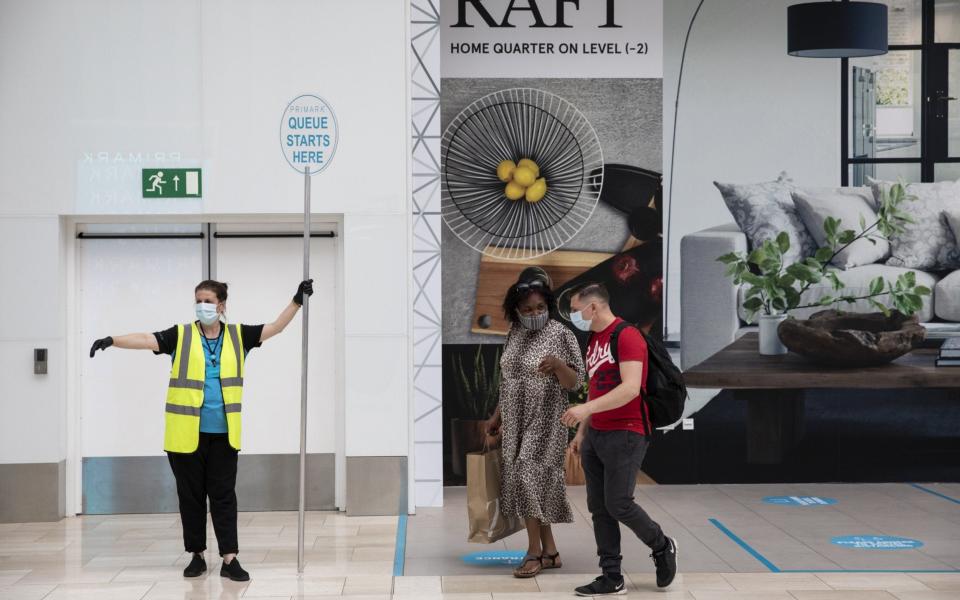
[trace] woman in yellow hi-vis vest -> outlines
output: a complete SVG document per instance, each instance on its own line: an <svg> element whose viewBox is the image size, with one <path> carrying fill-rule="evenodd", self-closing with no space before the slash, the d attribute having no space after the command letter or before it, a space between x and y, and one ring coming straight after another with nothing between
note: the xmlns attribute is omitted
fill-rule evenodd
<svg viewBox="0 0 960 600"><path fill-rule="evenodd" d="M249 351L284 330L302 305L304 296L313 294L312 279L301 282L292 301L272 323L261 325L236 325L223 322L227 297L227 284L207 279L195 287L196 321L151 334L143 333L103 338L95 341L89 355L112 346L128 349L145 349L173 356L173 361L166 401L164 446L176 480L185 550L194 556L184 571L184 577L197 577L207 570L203 554L206 549L206 504L209 496L211 517L223 562L220 575L236 581L248 581L249 575L238 562L236 478L241 436L241 402L245 358Z"/></svg>

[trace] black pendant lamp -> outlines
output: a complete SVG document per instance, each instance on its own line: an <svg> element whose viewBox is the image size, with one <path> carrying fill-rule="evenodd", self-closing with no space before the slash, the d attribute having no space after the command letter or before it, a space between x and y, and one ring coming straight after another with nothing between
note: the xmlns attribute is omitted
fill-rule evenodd
<svg viewBox="0 0 960 600"><path fill-rule="evenodd" d="M788 54L799 57L820 58L847 58L872 56L888 53L888 9L887 5L871 2L844 1L840 2L813 2L788 6Z"/></svg>

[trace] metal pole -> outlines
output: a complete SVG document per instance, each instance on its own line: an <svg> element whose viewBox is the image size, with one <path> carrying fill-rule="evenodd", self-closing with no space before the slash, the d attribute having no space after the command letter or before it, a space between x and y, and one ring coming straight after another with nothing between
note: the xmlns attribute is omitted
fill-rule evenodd
<svg viewBox="0 0 960 600"><path fill-rule="evenodd" d="M670 275L670 242L672 222L672 199L674 188L673 182L674 178L675 153L680 95L685 57L693 25L705 1L700 0L689 23L684 42L679 69L675 102L671 148L671 157L669 179L669 187L667 207L667 218L664 243L665 253L665 267L662 275L663 289L663 313L662 336L664 341L669 340L669 286L668 282Z"/></svg>
<svg viewBox="0 0 960 600"><path fill-rule="evenodd" d="M302 307L302 351L301 386L300 443L299 473L298 546L298 574L302 574L304 570L305 493L306 439L308 364L308 351L309 295L304 295ZM303 270L303 280L309 279L310 241L311 225L310 221L311 207L310 169L308 165L304 172L304 228L303 241L304 247Z"/></svg>

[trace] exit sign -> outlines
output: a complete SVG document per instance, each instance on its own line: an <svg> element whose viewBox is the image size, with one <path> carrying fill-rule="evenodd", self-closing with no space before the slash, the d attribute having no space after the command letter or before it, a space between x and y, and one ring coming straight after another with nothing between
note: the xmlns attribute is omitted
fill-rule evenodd
<svg viewBox="0 0 960 600"><path fill-rule="evenodd" d="M142 198L177 198L202 197L202 178L201 169L142 169Z"/></svg>

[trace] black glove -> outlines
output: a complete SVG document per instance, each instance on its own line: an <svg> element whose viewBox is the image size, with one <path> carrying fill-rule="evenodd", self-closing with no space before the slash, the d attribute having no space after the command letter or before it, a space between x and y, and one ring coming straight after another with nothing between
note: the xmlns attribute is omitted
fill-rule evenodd
<svg viewBox="0 0 960 600"><path fill-rule="evenodd" d="M93 358L96 351L99 350L104 350L113 345L113 338L109 336L104 338L96 340L93 344L90 351L90 357Z"/></svg>
<svg viewBox="0 0 960 600"><path fill-rule="evenodd" d="M304 295L311 296L313 293L313 279L309 279L301 282L296 293L293 298L293 302L300 306L304 305L303 304Z"/></svg>

